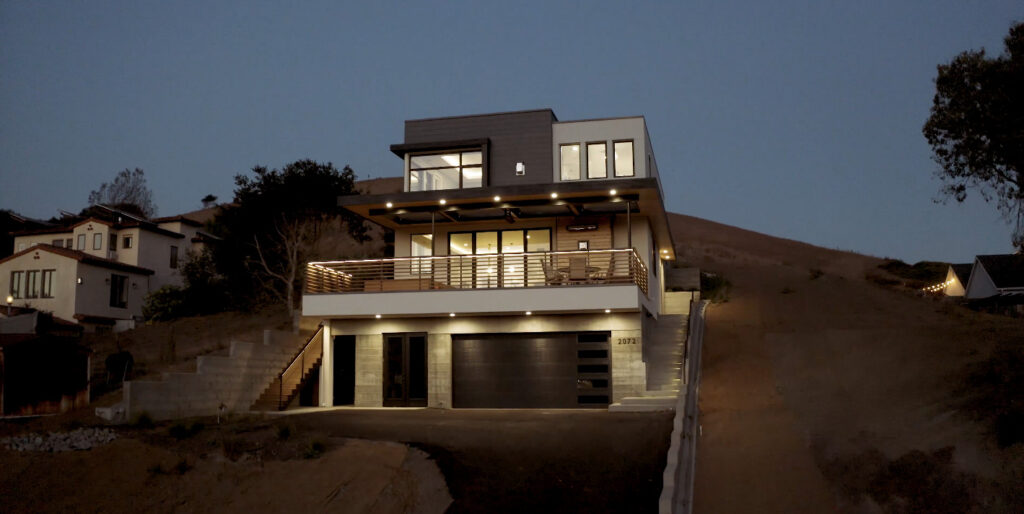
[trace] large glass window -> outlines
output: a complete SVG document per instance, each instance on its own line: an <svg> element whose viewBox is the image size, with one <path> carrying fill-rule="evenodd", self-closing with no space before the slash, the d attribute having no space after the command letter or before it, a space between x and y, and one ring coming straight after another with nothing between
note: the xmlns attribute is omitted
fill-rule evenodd
<svg viewBox="0 0 1024 514"><path fill-rule="evenodd" d="M580 179L580 144L564 144L560 146L560 158L561 180L576 180Z"/></svg>
<svg viewBox="0 0 1024 514"><path fill-rule="evenodd" d="M13 298L18 299L22 298L23 294L22 286L24 273L23 271L12 271L10 275L10 282L9 293Z"/></svg>
<svg viewBox="0 0 1024 514"><path fill-rule="evenodd" d="M127 295L128 277L126 276L116 274L112 274L110 281L110 307L125 308L127 304Z"/></svg>
<svg viewBox="0 0 1024 514"><path fill-rule="evenodd" d="M41 298L53 298L53 282L55 270L42 270Z"/></svg>
<svg viewBox="0 0 1024 514"><path fill-rule="evenodd" d="M588 178L607 178L607 146L605 142L599 143L587 143L588 160L587 173Z"/></svg>
<svg viewBox="0 0 1024 514"><path fill-rule="evenodd" d="M433 234L412 234L410 244L410 255L413 257L429 257L433 255ZM431 270L431 264L429 260L423 261L417 259L413 261L410 272L417 275L428 275Z"/></svg>
<svg viewBox="0 0 1024 514"><path fill-rule="evenodd" d="M449 281L452 286L463 288L522 287L526 285L544 285L544 258L539 256L529 257L528 252L547 252L551 250L551 229L542 229L489 231L456 233L449 233L449 256L466 256L462 259L451 259L449 267Z"/></svg>
<svg viewBox="0 0 1024 514"><path fill-rule="evenodd" d="M32 270L27 272L26 277L26 287L25 294L26 298L39 298L39 276L40 272L37 270Z"/></svg>
<svg viewBox="0 0 1024 514"><path fill-rule="evenodd" d="M77 244L76 249L79 250L85 250L86 242L86 235L84 234L79 234L77 237Z"/></svg>
<svg viewBox="0 0 1024 514"><path fill-rule="evenodd" d="M99 233L95 233L93 240L93 250L102 250L103 234Z"/></svg>
<svg viewBox="0 0 1024 514"><path fill-rule="evenodd" d="M618 141L614 143L614 177L627 177L634 176L633 141Z"/></svg>
<svg viewBox="0 0 1024 514"><path fill-rule="evenodd" d="M483 184L482 151L474 151L416 155L410 157L409 172L409 191L429 191L481 187Z"/></svg>

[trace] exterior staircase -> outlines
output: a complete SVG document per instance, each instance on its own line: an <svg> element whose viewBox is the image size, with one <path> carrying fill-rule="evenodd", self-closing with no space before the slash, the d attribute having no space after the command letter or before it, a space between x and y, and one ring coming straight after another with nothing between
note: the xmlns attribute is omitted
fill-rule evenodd
<svg viewBox="0 0 1024 514"><path fill-rule="evenodd" d="M292 361L296 353L297 337L291 333L264 331L264 340L260 343L231 341L228 355L207 355L196 357L196 372L163 373L159 380L140 380L124 382L122 401L111 407L95 409L97 416L116 422L132 421L144 413L154 420L160 420L199 416L208 416L247 411L267 384L280 374L280 370Z"/></svg>
<svg viewBox="0 0 1024 514"><path fill-rule="evenodd" d="M647 380L646 389L640 396L624 397L620 401L609 406L609 411L638 411L675 410L679 396L679 392L682 386L682 369L684 365L689 319L691 293L666 292L664 301L663 312L658 319L650 324L643 339L644 359L647 365Z"/></svg>
<svg viewBox="0 0 1024 514"><path fill-rule="evenodd" d="M321 326L294 358L290 360L284 368L263 391L259 398L250 406L250 410L259 411L284 410L289 405L312 374L321 365L323 354L323 327Z"/></svg>

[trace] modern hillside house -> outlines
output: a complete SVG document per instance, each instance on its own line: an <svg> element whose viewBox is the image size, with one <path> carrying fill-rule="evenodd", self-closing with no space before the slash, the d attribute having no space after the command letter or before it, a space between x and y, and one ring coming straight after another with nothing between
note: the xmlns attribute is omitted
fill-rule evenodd
<svg viewBox="0 0 1024 514"><path fill-rule="evenodd" d="M389 147L405 177L403 192L340 197L339 205L394 232L394 258L308 263L302 315L323 320L323 349L319 377L319 405L539 408L599 407L652 390L653 361L658 358L651 340L660 318L687 314L690 300L665 294L665 263L675 258L655 156L643 116L559 122L551 109L405 121L405 141Z"/></svg>
<svg viewBox="0 0 1024 514"><path fill-rule="evenodd" d="M179 265L190 250L199 251L209 237L201 231L202 224L184 216L145 220L111 209L108 216L88 218L69 224L13 233L15 254L0 260L0 288L15 306L28 307L51 313L58 318L82 324L87 329L123 329L131 327L136 319L141 318L143 301L147 294L165 285L181 285Z"/></svg>

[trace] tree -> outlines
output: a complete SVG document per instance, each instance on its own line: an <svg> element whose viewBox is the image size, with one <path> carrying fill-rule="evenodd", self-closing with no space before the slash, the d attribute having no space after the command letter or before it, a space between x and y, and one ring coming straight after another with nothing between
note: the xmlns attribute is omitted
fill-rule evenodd
<svg viewBox="0 0 1024 514"><path fill-rule="evenodd" d="M949 64L939 65L931 114L922 130L933 150L933 159L941 166L938 175L944 183L942 194L961 202L966 198L968 189L976 189L986 201L996 200L999 211L1009 221L1014 222L1013 245L1024 250L1024 22L1011 27L1005 41L1005 52L996 58L987 58L984 50L966 51L955 57Z"/></svg>
<svg viewBox="0 0 1024 514"><path fill-rule="evenodd" d="M126 169L118 173L112 182L102 184L98 190L94 190L89 194L88 201L90 205L103 205L147 218L154 216L157 212L152 200L152 192L147 185L143 170L139 168L132 170Z"/></svg>
<svg viewBox="0 0 1024 514"><path fill-rule="evenodd" d="M255 177L240 175L235 177L236 187L233 205L226 206L216 217L213 227L224 240L215 246L214 257L231 290L238 295L251 295L260 292L251 290L254 284L284 304L290 313L295 306L296 292L301 284L307 260L316 255L323 228L330 222L343 220L348 232L357 240L366 241L366 229L359 217L338 207L337 198L342 195L356 194L353 170L347 166L340 172L330 163L322 164L307 159L289 164L280 170L257 166L252 169Z"/></svg>
<svg viewBox="0 0 1024 514"><path fill-rule="evenodd" d="M208 194L201 199L201 202L204 209L211 207L215 205L218 197L212 194Z"/></svg>

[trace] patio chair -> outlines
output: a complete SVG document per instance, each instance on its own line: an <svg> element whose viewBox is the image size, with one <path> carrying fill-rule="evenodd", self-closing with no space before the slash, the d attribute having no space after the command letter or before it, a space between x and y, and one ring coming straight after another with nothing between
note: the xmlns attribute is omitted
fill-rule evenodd
<svg viewBox="0 0 1024 514"><path fill-rule="evenodd" d="M569 282L585 282L589 280L589 277L587 271L587 259L584 257L574 257L570 259L569 272Z"/></svg>
<svg viewBox="0 0 1024 514"><path fill-rule="evenodd" d="M564 283L565 276L554 269L549 261L544 258L541 263L545 277L545 281L546 285L560 285Z"/></svg>

